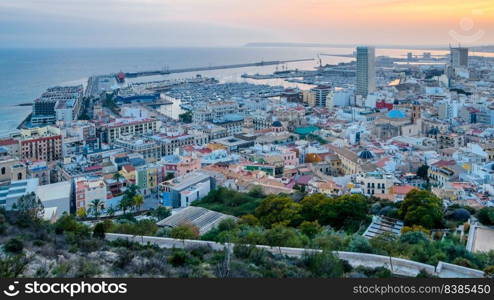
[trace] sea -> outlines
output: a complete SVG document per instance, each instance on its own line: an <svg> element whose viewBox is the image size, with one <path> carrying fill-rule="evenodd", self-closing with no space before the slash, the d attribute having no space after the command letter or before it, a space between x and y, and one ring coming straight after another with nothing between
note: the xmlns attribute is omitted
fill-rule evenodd
<svg viewBox="0 0 494 300"><path fill-rule="evenodd" d="M197 48L140 48L102 49L90 48L72 49L0 49L0 136L4 136L13 131L31 111L31 106L18 106L24 103L32 103L47 87L70 85L85 84L89 76L116 73L120 71L126 72L221 65L257 62L264 61L314 58L315 61L290 63L285 66L263 66L177 74L139 78L140 81L174 78L188 78L199 74L216 78L221 82L257 82L250 79L240 78L243 73L256 74L268 74L279 68L310 70L319 65L318 56L324 64L336 64L342 62L349 62L353 58L318 55L323 54L353 54L354 48L265 47ZM405 57L408 52L420 55L425 51L444 55L447 51L437 51L398 49L377 49L375 54L397 57ZM295 83L289 83L283 80L275 79L261 82L276 85L282 85L286 87L301 87Z"/></svg>

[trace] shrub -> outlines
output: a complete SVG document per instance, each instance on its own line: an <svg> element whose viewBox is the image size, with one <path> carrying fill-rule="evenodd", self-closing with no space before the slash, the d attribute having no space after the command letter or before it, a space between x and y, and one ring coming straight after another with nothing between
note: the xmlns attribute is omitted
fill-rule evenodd
<svg viewBox="0 0 494 300"><path fill-rule="evenodd" d="M118 255L118 259L114 262L114 266L118 268L122 269L129 265L135 256L134 252L126 248L119 248L117 251Z"/></svg>
<svg viewBox="0 0 494 300"><path fill-rule="evenodd" d="M172 238L185 240L186 239L198 239L199 237L199 229L195 226L191 224L185 224L175 227L170 231L169 236Z"/></svg>
<svg viewBox="0 0 494 300"><path fill-rule="evenodd" d="M177 267L182 266L186 264L188 260L188 256L186 252L182 250L177 250L173 252L168 261L172 266Z"/></svg>
<svg viewBox="0 0 494 300"><path fill-rule="evenodd" d="M434 278L437 277L429 273L424 269L422 269L416 276L416 278Z"/></svg>
<svg viewBox="0 0 494 300"><path fill-rule="evenodd" d="M13 254L17 254L21 253L24 247L24 245L22 241L16 238L10 238L12 239L8 240L4 246L5 251L6 251Z"/></svg>
<svg viewBox="0 0 494 300"><path fill-rule="evenodd" d="M430 230L427 229L422 226L418 225L413 225L411 226L404 226L401 231L402 235L403 234L410 232L421 232L425 234L425 235L429 235L430 234Z"/></svg>
<svg viewBox="0 0 494 300"><path fill-rule="evenodd" d="M265 237L269 246L287 247L302 248L307 242L295 229L286 227L280 225L275 225L272 229L266 230Z"/></svg>
<svg viewBox="0 0 494 300"><path fill-rule="evenodd" d="M260 225L260 223L258 219L253 215L252 214L249 214L242 216L239 221L239 224L244 224L252 226L256 226Z"/></svg>
<svg viewBox="0 0 494 300"><path fill-rule="evenodd" d="M0 278L18 278L24 271L30 260L23 255L16 255L14 256L9 256L2 258L0 256Z"/></svg>
<svg viewBox="0 0 494 300"><path fill-rule="evenodd" d="M343 273L344 269L343 264L339 259L330 252L324 251L325 252L306 255L303 260L308 270L316 277L330 278L334 278L341 277Z"/></svg>
<svg viewBox="0 0 494 300"><path fill-rule="evenodd" d="M55 231L57 234L61 234L65 232L71 232L75 234L78 238L86 238L90 236L90 232L91 232L89 227L81 223L77 222L77 221L74 217L70 215L64 214L55 224Z"/></svg>
<svg viewBox="0 0 494 300"><path fill-rule="evenodd" d="M494 265L490 266L486 266L488 267L484 268L485 276L491 278L494 276Z"/></svg>
<svg viewBox="0 0 494 300"><path fill-rule="evenodd" d="M84 259L80 259L78 265L78 269L75 275L75 277L84 278L89 278L94 277L100 274L102 272L101 271L98 265L94 263L89 261L85 261Z"/></svg>
<svg viewBox="0 0 494 300"><path fill-rule="evenodd" d="M237 224L234 219L230 218L229 218L221 221L218 225L218 230L221 231L229 231L234 230L237 226Z"/></svg>
<svg viewBox="0 0 494 300"><path fill-rule="evenodd" d="M166 218L171 215L171 214L170 210L165 207L161 206L155 209L151 212L151 215L159 220L165 219Z"/></svg>
<svg viewBox="0 0 494 300"><path fill-rule="evenodd" d="M470 268L475 268L475 265L469 260L465 258L461 257L458 257L453 260L453 264L454 264L465 267Z"/></svg>
<svg viewBox="0 0 494 300"><path fill-rule="evenodd" d="M348 250L352 252L370 253L374 252L370 243L369 240L359 235L354 235L352 239L349 244Z"/></svg>
<svg viewBox="0 0 494 300"><path fill-rule="evenodd" d="M494 207L485 207L481 209L480 209L477 215L478 220L484 225L494 225Z"/></svg>
<svg viewBox="0 0 494 300"><path fill-rule="evenodd" d="M322 231L322 227L320 226L318 221L317 220L312 222L306 221L302 222L302 223L299 227L300 231L307 236L307 237L312 238L316 235Z"/></svg>
<svg viewBox="0 0 494 300"><path fill-rule="evenodd" d="M106 232L105 225L101 222L95 225L93 232L93 237L103 239L105 238L105 230Z"/></svg>
<svg viewBox="0 0 494 300"><path fill-rule="evenodd" d="M138 235L151 235L151 236L155 235L158 230L158 227L154 221L150 220L142 220L135 223L128 222L117 224L119 223L114 223L109 226L108 232L127 234Z"/></svg>
<svg viewBox="0 0 494 300"><path fill-rule="evenodd" d="M410 231L405 233L400 236L400 241L404 243L413 244L417 244L421 242L428 242L429 240L427 236L421 231Z"/></svg>

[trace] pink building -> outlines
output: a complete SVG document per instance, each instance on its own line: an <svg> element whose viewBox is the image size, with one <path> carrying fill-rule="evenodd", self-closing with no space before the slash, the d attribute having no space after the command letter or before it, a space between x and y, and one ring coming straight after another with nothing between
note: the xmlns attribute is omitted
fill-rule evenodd
<svg viewBox="0 0 494 300"><path fill-rule="evenodd" d="M285 166L297 166L299 162L297 157L297 153L295 151L288 149L283 149L282 152L284 163Z"/></svg>
<svg viewBox="0 0 494 300"><path fill-rule="evenodd" d="M181 161L177 164L177 172L176 176L182 176L188 173L192 172L201 168L201 163L199 159L195 157L189 156L184 156L186 157L182 157Z"/></svg>
<svg viewBox="0 0 494 300"><path fill-rule="evenodd" d="M163 174L172 174L176 177L182 176L188 173L192 172L201 168L201 164L200 160L196 157L192 156L188 156L168 155L170 156L163 157L161 163L163 167Z"/></svg>

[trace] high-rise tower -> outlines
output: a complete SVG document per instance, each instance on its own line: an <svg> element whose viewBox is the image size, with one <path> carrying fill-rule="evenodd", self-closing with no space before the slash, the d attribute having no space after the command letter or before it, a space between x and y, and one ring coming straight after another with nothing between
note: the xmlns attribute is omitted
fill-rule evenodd
<svg viewBox="0 0 494 300"><path fill-rule="evenodd" d="M375 48L371 47L357 47L357 74L356 94L365 97L370 93L374 92L376 88L376 81L375 58Z"/></svg>

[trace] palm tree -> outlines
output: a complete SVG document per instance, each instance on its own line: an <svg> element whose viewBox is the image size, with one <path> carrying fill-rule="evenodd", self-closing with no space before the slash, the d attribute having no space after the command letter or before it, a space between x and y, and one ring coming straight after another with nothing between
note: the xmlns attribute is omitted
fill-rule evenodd
<svg viewBox="0 0 494 300"><path fill-rule="evenodd" d="M104 207L104 202L99 199L95 199L91 201L89 205L91 211L95 218L97 219L101 213L101 211Z"/></svg>
<svg viewBox="0 0 494 300"><path fill-rule="evenodd" d="M116 212L114 208L112 207L114 206L110 206L106 211L106 214L111 217L113 217L114 216Z"/></svg>
<svg viewBox="0 0 494 300"><path fill-rule="evenodd" d="M141 194L136 194L133 198L134 206L136 207L136 211L138 208L140 211L140 207L144 204L144 196Z"/></svg>
<svg viewBox="0 0 494 300"><path fill-rule="evenodd" d="M113 176L112 178L117 181L117 184L118 188L120 194L121 192L120 180L121 180L125 178L120 172L116 172Z"/></svg>
<svg viewBox="0 0 494 300"><path fill-rule="evenodd" d="M127 193L130 195L135 196L135 193L136 195L139 190L140 192L140 187L134 184L133 184L129 186L128 185L126 192Z"/></svg>
<svg viewBox="0 0 494 300"><path fill-rule="evenodd" d="M112 178L118 182L116 183L120 183L120 180L124 178L124 176L119 173L121 172L116 172L113 176Z"/></svg>
<svg viewBox="0 0 494 300"><path fill-rule="evenodd" d="M127 194L127 190L126 192L120 201L119 205L118 205L120 210L122 210L125 216L127 209L133 205L133 200L129 194Z"/></svg>

